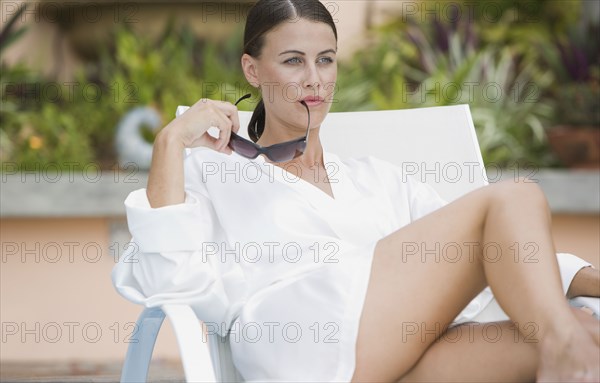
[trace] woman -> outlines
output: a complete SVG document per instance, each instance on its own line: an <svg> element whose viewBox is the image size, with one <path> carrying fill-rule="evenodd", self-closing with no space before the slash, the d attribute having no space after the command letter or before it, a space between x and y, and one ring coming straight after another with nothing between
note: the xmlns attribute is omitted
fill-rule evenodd
<svg viewBox="0 0 600 383"><path fill-rule="evenodd" d="M249 126L249 136L262 147L273 146L267 159L243 152L252 149L232 133L240 130L236 107L230 103L202 99L164 128L157 136L147 190L134 191L126 201L129 227L139 251L133 263L119 262L113 276L117 289L129 299L150 306L167 302L192 304L200 318L223 335L229 332L235 365L247 381L453 381L520 381L525 380L598 381L598 322L585 313L571 310L565 300L550 231L550 214L542 192L530 183L501 183L477 190L447 205L431 188L410 178L405 182L399 169L373 157L342 161L320 145L319 128L330 108L337 75L337 32L331 16L318 0L262 0L251 9L247 20L242 68L249 83L260 89L262 97ZM493 327L503 335L491 340L478 323L469 323L465 308L479 298L488 284L512 321L499 322ZM512 256L487 261L483 249L492 242L508 255L513 243L537 243L536 263L514 262ZM589 267L579 271L568 293L598 296L598 271ZM438 261L435 245L452 243L464 255L451 262ZM220 129L218 140L206 134L211 125ZM184 148L205 147L184 157ZM308 134L306 148L295 141ZM248 174L248 169L260 169L261 173Z"/></svg>

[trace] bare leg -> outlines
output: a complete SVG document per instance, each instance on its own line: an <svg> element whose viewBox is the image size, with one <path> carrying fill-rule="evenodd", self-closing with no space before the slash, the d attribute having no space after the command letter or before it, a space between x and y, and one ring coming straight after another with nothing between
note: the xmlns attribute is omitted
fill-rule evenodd
<svg viewBox="0 0 600 383"><path fill-rule="evenodd" d="M479 189L381 239L376 246L368 289L358 334L355 372L352 381L396 381L410 370L425 351L461 311L487 284L491 286L497 300L512 320L535 330L534 336L541 358L538 379L552 378L572 381L580 379L575 373L589 369L596 377L599 373L595 356L598 348L575 317L564 297L550 229L550 214L545 198L537 185L522 181L518 183L504 182Z"/></svg>
<svg viewBox="0 0 600 383"><path fill-rule="evenodd" d="M511 321L486 323L466 323L449 329L439 340L432 344L411 371L403 376L399 382L531 382L535 381L537 365L537 348L528 334L524 335L515 326Z"/></svg>
<svg viewBox="0 0 600 383"><path fill-rule="evenodd" d="M579 296L583 296L600 297L600 270L590 267L584 267L576 274L567 292L567 298L571 298Z"/></svg>
<svg viewBox="0 0 600 383"><path fill-rule="evenodd" d="M575 314L577 318L584 327L588 332L596 343L596 344L600 345L600 321L595 318L589 313L583 309L577 309L573 308ZM600 361L600 358L596 359Z"/></svg>
<svg viewBox="0 0 600 383"><path fill-rule="evenodd" d="M538 364L538 348L527 330L520 332L512 321L508 321L487 323L467 323L452 328L430 346L414 368L401 378L400 382L531 382L535 381ZM584 327L588 327L597 342L600 336L598 321L577 309L575 314ZM600 351L596 358L600 358Z"/></svg>

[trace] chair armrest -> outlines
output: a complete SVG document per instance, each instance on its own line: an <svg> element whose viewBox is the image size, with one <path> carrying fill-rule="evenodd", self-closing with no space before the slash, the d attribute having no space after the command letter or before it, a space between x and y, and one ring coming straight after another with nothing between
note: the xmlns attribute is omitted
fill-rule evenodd
<svg viewBox="0 0 600 383"><path fill-rule="evenodd" d="M208 346L208 341L204 336L201 324L191 307L186 305L168 305L162 305L162 309L171 322L178 344L179 348L185 375L187 382L216 382Z"/></svg>
<svg viewBox="0 0 600 383"><path fill-rule="evenodd" d="M121 375L121 383L134 383L146 382L154 346L165 317L168 317L173 327L178 344L186 381L191 382L216 382L209 352L208 344L204 337L201 324L191 307L184 305L164 305L160 307L148 308L142 311L136 323L136 330L132 336L131 342L128 348Z"/></svg>
<svg viewBox="0 0 600 383"><path fill-rule="evenodd" d="M120 383L133 383L146 382L151 359L155 343L160 329L166 315L160 307L146 308L140 315L136 323L135 330L131 337L121 375Z"/></svg>

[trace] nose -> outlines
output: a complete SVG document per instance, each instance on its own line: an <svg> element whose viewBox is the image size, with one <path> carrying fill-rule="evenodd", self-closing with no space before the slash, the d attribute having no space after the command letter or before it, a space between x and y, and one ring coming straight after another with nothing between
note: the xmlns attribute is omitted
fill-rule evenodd
<svg viewBox="0 0 600 383"><path fill-rule="evenodd" d="M315 89L320 87L320 79L316 66L316 64L311 64L306 66L305 76L303 84L304 89L305 88L311 88Z"/></svg>

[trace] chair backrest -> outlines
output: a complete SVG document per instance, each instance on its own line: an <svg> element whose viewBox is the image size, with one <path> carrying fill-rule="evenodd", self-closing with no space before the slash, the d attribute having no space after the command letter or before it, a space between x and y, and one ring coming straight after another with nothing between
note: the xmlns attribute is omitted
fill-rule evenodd
<svg viewBox="0 0 600 383"><path fill-rule="evenodd" d="M324 149L338 155L341 159L366 155L373 155L400 166L404 171L433 186L444 199L450 201L474 189L487 184L487 178L468 104L452 106L382 111L329 113L322 125L319 133ZM240 134L248 139L247 128L252 112L240 112Z"/></svg>

